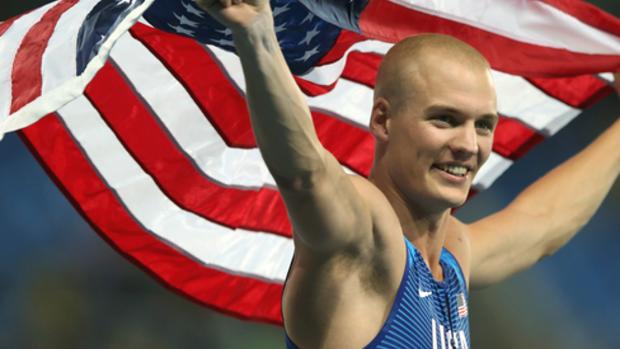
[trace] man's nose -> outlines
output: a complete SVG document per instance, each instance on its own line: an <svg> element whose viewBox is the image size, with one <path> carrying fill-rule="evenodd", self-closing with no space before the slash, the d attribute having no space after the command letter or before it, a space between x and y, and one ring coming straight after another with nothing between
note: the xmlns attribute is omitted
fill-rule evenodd
<svg viewBox="0 0 620 349"><path fill-rule="evenodd" d="M467 124L459 128L456 133L452 141L451 146L454 153L460 157L467 158L474 156L478 153L478 135L475 126Z"/></svg>

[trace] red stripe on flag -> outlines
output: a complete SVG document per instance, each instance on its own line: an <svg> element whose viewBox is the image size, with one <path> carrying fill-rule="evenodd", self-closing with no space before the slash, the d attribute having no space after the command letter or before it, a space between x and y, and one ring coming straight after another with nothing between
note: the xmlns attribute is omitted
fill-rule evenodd
<svg viewBox="0 0 620 349"><path fill-rule="evenodd" d="M374 154L374 139L370 133L357 127L338 120L331 116L313 110L312 115L318 138L328 151L329 151L343 164L363 176L368 177L372 166Z"/></svg>
<svg viewBox="0 0 620 349"><path fill-rule="evenodd" d="M203 111L207 112L209 119L229 146L243 148L257 147L252 132L245 100L241 94L220 69L219 65L207 52L204 48L191 39L160 31L138 23L132 30L134 37L147 47L179 80ZM366 152L373 138L360 128L333 117L323 112L311 111L321 143L344 164L360 174L367 174L372 164L372 152Z"/></svg>
<svg viewBox="0 0 620 349"><path fill-rule="evenodd" d="M545 139L545 137L525 125L518 120L504 117L500 117L499 121L494 134L494 138L493 151L504 157L513 160L515 160L521 157L531 149Z"/></svg>
<svg viewBox="0 0 620 349"><path fill-rule="evenodd" d="M518 41L487 31L461 23L418 11L398 5L390 1L378 0L371 0L361 16L359 23L364 35L390 42L396 42L412 35L431 32L447 34L462 39L477 48L489 61L494 69L517 75L532 77L575 75L597 73L603 71L617 71L620 67L620 55L587 54L573 52L563 49L559 49L530 44ZM415 26L410 25L415 22Z"/></svg>
<svg viewBox="0 0 620 349"><path fill-rule="evenodd" d="M584 1L566 0L539 0L560 10L595 28L608 32L617 36L620 36L620 19L602 10L594 5Z"/></svg>
<svg viewBox="0 0 620 349"><path fill-rule="evenodd" d="M258 190L246 190L218 185L202 173L161 127L159 123L111 64L106 64L85 90L85 94L132 156L154 179L163 192L180 207L219 224L234 228L240 228L257 231L264 231L290 237L292 231L283 202L276 190L265 188Z"/></svg>
<svg viewBox="0 0 620 349"><path fill-rule="evenodd" d="M581 76L566 78L530 78L528 81L550 96L560 100L571 106L579 109L583 109L587 108L613 92L612 88L595 76L589 75L581 75Z"/></svg>
<svg viewBox="0 0 620 349"><path fill-rule="evenodd" d="M320 85L304 79L294 75L293 76L297 84L303 93L308 96L317 96L329 93L331 91L336 87L337 81L329 85Z"/></svg>
<svg viewBox="0 0 620 349"><path fill-rule="evenodd" d="M365 85L370 88L374 89L377 71L383 56L379 54L359 52L360 51L353 51L348 54L346 63L343 71L340 77ZM327 86L316 84L301 78L295 77L298 84L304 93L309 96L316 96L328 93L335 88L337 82Z"/></svg>
<svg viewBox="0 0 620 349"><path fill-rule="evenodd" d="M347 30L342 29L336 41L332 47L320 60L317 65L319 66L331 63L340 60L344 55L347 50L352 46L357 43L369 39L364 36L354 32Z"/></svg>
<svg viewBox="0 0 620 349"><path fill-rule="evenodd" d="M12 25L15 21L21 17L26 14L26 13L11 18L1 23L0 24L0 36L2 36Z"/></svg>
<svg viewBox="0 0 620 349"><path fill-rule="evenodd" d="M65 128L56 117L48 117L22 131L22 137L54 181L98 234L121 254L144 269L171 289L199 303L214 309L237 317L276 324L282 324L280 304L283 285L241 276L234 276L213 268L207 267L177 251L153 236L151 232L146 230L128 213L123 205L98 175Z"/></svg>
<svg viewBox="0 0 620 349"><path fill-rule="evenodd" d="M21 43L14 60L14 64L12 68L12 85L13 97L10 112L12 114L41 95L42 79L41 68L43 55L47 47L48 42L54 31L57 22L63 14L80 0L66 0L59 2L45 13L38 23L35 24L28 32Z"/></svg>
<svg viewBox="0 0 620 349"><path fill-rule="evenodd" d="M352 81L354 81L367 86L372 89L374 89L378 70L383 57L382 55L373 53L353 52L349 55L347 63L343 72L342 77Z"/></svg>
<svg viewBox="0 0 620 349"><path fill-rule="evenodd" d="M138 22L131 30L131 34L154 54L183 85L209 120L229 146L241 148L255 148L256 144L251 128L249 114L245 100L222 72L217 63L198 42L192 39L154 29Z"/></svg>

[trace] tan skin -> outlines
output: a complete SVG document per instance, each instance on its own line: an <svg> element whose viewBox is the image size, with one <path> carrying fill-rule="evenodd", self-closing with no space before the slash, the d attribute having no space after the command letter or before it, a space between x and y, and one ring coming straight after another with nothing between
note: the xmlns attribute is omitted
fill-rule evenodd
<svg viewBox="0 0 620 349"><path fill-rule="evenodd" d="M455 254L471 287L481 287L494 283L530 266L566 243L593 214L620 173L620 122L616 122L586 149L530 186L505 209L472 224L464 224L450 214L450 209L464 203L475 173L490 155L494 128L497 122L496 99L493 84L487 69L475 69L431 52L421 60L423 69L415 69L402 76L418 94L401 96L408 102L398 105L388 98L377 97L373 107L370 128L380 150L370 179L346 175L335 158L322 147L314 131L308 108L285 63L275 38L269 5L266 0L247 1L199 0L198 4L231 29L245 73L253 129L260 149L285 201L294 229L295 257L282 301L285 325L289 335L300 348L361 348L373 339L387 318L407 261L403 234L417 247L436 279L441 280L440 251L445 247ZM463 177L451 176L443 168L447 165L461 165L469 169ZM579 182L582 189L578 194L568 190ZM598 173L590 171L594 162Z"/></svg>

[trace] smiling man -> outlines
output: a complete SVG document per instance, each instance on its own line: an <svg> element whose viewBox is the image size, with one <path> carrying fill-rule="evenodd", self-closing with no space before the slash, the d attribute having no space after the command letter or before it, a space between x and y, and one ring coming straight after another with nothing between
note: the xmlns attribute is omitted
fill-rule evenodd
<svg viewBox="0 0 620 349"><path fill-rule="evenodd" d="M620 173L620 121L616 123L586 149L529 187L504 210L472 224L463 224L451 215L451 210L465 202L474 177L491 152L494 129L498 121L495 90L487 62L475 49L453 38L431 34L409 38L394 46L383 60L377 79L370 129L376 140L375 164L369 179L347 175L333 156L321 146L313 127L308 106L289 72L275 35L268 1L204 0L197 2L232 31L245 74L253 129L264 159L279 187L294 228L295 257L291 266L282 301L288 348L466 348L470 347L467 302L468 286L480 287L492 284L528 267L560 248L588 221Z"/></svg>

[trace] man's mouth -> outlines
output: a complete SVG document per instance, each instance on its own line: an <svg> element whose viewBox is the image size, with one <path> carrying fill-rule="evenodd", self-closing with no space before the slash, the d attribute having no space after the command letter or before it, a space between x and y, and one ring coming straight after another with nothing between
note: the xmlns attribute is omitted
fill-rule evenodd
<svg viewBox="0 0 620 349"><path fill-rule="evenodd" d="M470 172L470 168L466 166L462 165L458 165L450 164L441 165L437 164L432 166L449 174L460 177L464 177Z"/></svg>

